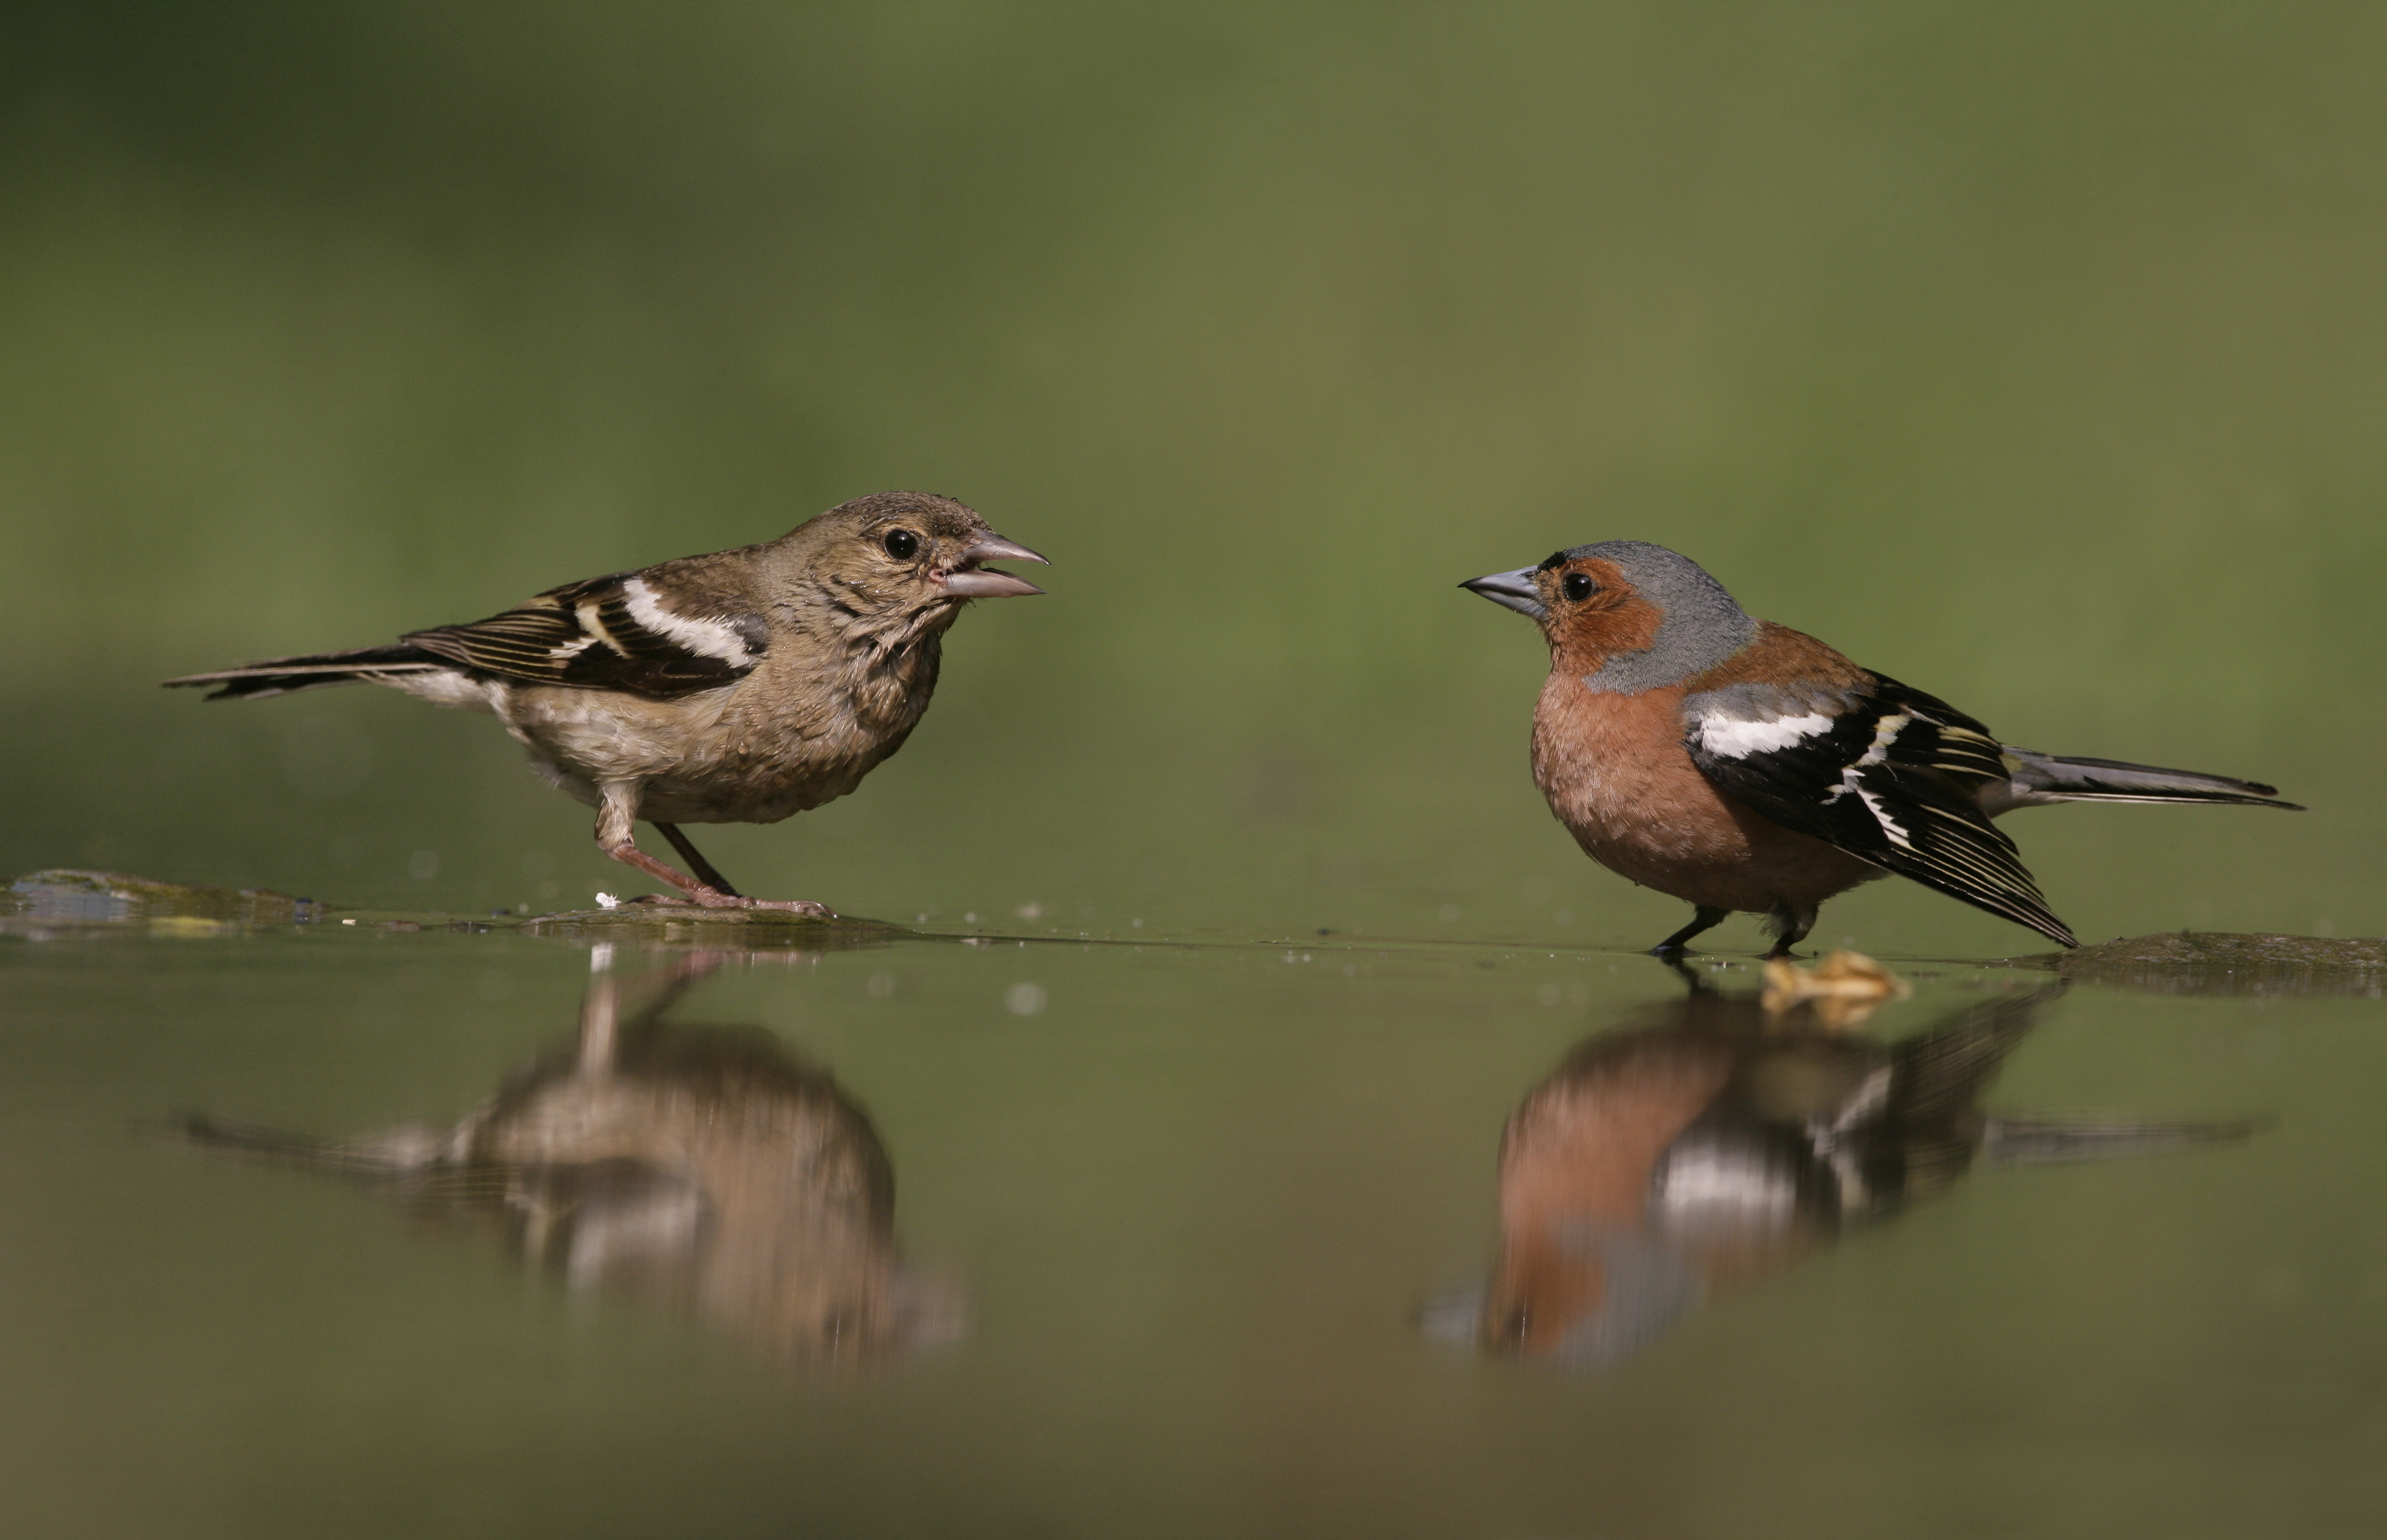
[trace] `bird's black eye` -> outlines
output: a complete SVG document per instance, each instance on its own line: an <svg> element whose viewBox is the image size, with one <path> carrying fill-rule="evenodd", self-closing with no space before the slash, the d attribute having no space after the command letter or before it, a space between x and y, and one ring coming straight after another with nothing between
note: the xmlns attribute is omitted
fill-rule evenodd
<svg viewBox="0 0 2387 1540"><path fill-rule="evenodd" d="M890 556L898 560L909 560L917 554L920 545L919 537L913 531L899 528L889 532L882 539L882 546Z"/></svg>
<svg viewBox="0 0 2387 1540"><path fill-rule="evenodd" d="M1598 590L1598 585L1582 572L1569 573L1562 580L1561 587L1565 599L1572 603L1585 600Z"/></svg>

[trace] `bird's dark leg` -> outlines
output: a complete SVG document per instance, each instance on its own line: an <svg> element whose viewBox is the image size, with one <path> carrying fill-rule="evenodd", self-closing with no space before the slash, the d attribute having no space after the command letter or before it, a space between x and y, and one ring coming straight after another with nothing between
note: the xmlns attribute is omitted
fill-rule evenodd
<svg viewBox="0 0 2387 1540"><path fill-rule="evenodd" d="M654 821L653 827L662 833L699 879L718 892L730 897L741 896L696 848L677 825Z"/></svg>
<svg viewBox="0 0 2387 1540"><path fill-rule="evenodd" d="M1806 938L1818 919L1819 904L1798 909L1785 903L1777 903L1769 913L1767 923L1776 935L1775 946L1764 955L1769 959L1791 957L1791 947Z"/></svg>
<svg viewBox="0 0 2387 1540"><path fill-rule="evenodd" d="M1651 949L1653 956L1670 957L1685 951L1689 940L1724 921L1729 916L1730 910L1702 904L1696 906L1692 921Z"/></svg>
<svg viewBox="0 0 2387 1540"><path fill-rule="evenodd" d="M1662 964L1677 974L1686 984L1692 996L1711 996L1719 993L1711 978L1690 967L1683 952L1658 954Z"/></svg>

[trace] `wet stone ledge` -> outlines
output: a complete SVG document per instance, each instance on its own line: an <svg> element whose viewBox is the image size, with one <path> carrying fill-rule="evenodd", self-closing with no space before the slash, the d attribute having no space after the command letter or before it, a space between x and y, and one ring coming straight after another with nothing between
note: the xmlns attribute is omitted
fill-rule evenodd
<svg viewBox="0 0 2387 1540"><path fill-rule="evenodd" d="M0 896L0 930L37 936L57 929L135 927L196 932L313 923L322 918L322 904L268 890L179 883L123 873L64 868L40 871L17 877Z"/></svg>
<svg viewBox="0 0 2387 1540"><path fill-rule="evenodd" d="M2387 938L2329 938L2277 933L2180 932L2125 938L2073 951L2014 957L2003 966L2055 972L2071 980L2117 985L2169 994L2260 996L2354 996L2379 998L2387 988Z"/></svg>
<svg viewBox="0 0 2387 1540"><path fill-rule="evenodd" d="M848 916L821 917L777 910L717 909L658 902L633 901L610 907L542 915L521 922L519 928L527 934L592 942L620 942L759 950L787 948L812 951L850 949L879 944L910 933L905 928L881 921Z"/></svg>
<svg viewBox="0 0 2387 1540"><path fill-rule="evenodd" d="M0 934L33 940L134 935L228 936L301 925L385 933L504 931L594 943L815 953L874 945L913 932L887 922L847 916L821 917L771 910L709 909L658 901L634 900L609 907L520 918L501 914L480 919L352 911L267 890L182 883L125 873L74 869L51 869L20 876L0 890Z"/></svg>

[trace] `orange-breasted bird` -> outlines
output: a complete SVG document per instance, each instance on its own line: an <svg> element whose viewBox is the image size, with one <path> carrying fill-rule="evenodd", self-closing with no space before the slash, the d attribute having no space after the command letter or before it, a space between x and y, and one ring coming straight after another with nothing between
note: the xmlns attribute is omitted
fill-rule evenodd
<svg viewBox="0 0 2387 1540"><path fill-rule="evenodd" d="M1888 1218L1974 1169L2164 1154L2234 1142L2254 1131L2252 1122L2076 1118L1986 1113L1977 1104L2002 1064L2066 985L1988 996L1894 1043L1830 1028L1812 1004L1775 1011L1756 997L1712 992L1695 981L1690 996L1640 1012L1631 1026L1585 1041L1516 1107L1502 1135L1499 1160L1500 1262L1485 1292L1444 1302L1428 1318L1444 1332L1469 1332L1491 1350L1583 1367L1614 1362L1649 1343L1699 1298L1757 1281L1862 1225Z"/></svg>
<svg viewBox="0 0 2387 1540"><path fill-rule="evenodd" d="M2074 934L2047 906L2012 843L1989 820L2012 808L2065 802L2232 803L2292 809L2269 786L2234 778L2096 759L2054 756L2002 744L1981 723L1932 696L1857 665L1815 637L1748 615L1715 579L1690 559L1654 544L1619 539L1560 550L1534 567L1473 578L1460 586L1536 621L1548 643L1552 666L1535 711L1531 760L1550 808L1590 856L1620 876L1693 903L1693 920L1652 950L1669 955L1737 910L1765 915L1778 957L1809 933L1825 899L1892 872L2077 947Z"/></svg>
<svg viewBox="0 0 2387 1540"><path fill-rule="evenodd" d="M681 559L556 587L487 620L410 633L390 646L275 659L165 683L219 686L207 699L252 698L357 681L392 687L437 704L495 713L555 786L597 809L596 840L607 855L673 886L697 905L831 913L812 901L764 902L738 894L678 828L682 823L772 823L841 797L901 746L928 706L939 675L941 637L969 599L1040 594L1039 587L983 562L1046 559L995 534L967 505L936 495L894 490L843 503L768 543ZM692 868L693 877L638 849L633 824L651 821Z"/></svg>

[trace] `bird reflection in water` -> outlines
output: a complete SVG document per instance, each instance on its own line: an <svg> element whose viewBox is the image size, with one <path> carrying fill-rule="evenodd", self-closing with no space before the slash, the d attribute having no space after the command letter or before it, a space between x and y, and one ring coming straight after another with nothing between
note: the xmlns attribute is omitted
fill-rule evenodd
<svg viewBox="0 0 2387 1540"><path fill-rule="evenodd" d="M1610 1363L1648 1344L1699 1298L1766 1277L1848 1231L1938 1193L1971 1168L2162 1152L2244 1137L2250 1124L2073 1120L1981 1113L1976 1100L2064 983L1988 997L1893 1043L1853 1030L1876 1002L1905 991L1876 965L1849 953L1809 975L1778 964L1765 995L1721 993L1692 974L1688 996L1651 1009L1640 1022L1585 1041L1510 1116L1502 1139L1498 1181L1502 1253L1484 1294L1434 1309L1434 1324L1506 1355L1583 1367Z"/></svg>
<svg viewBox="0 0 2387 1540"><path fill-rule="evenodd" d="M451 1128L407 1127L352 1141L317 1140L195 1116L183 1128L197 1142L350 1175L391 1191L424 1217L499 1222L524 1259L558 1269L570 1286L622 1292L688 1308L773 1360L813 1369L856 1365L958 1332L959 1304L949 1290L911 1276L900 1266L893 1234L893 1168L865 1113L824 1068L802 1061L762 1028L665 1022L663 1013L729 954L683 953L638 1010L624 1009L624 988L600 953L575 1042L546 1054L506 1081L489 1102Z"/></svg>

